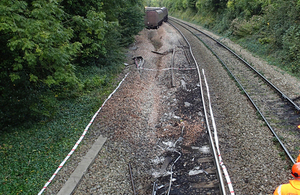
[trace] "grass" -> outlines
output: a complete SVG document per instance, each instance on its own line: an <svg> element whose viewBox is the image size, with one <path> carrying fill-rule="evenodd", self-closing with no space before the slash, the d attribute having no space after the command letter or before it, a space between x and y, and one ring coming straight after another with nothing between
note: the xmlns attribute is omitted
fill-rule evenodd
<svg viewBox="0 0 300 195"><path fill-rule="evenodd" d="M117 67L112 70L105 69L101 69L97 67L87 67L78 70L78 76L87 83L86 88L78 98L60 100L59 111L51 121L45 122L40 122L33 124L11 129L9 131L1 132L0 141L0 164L1 168L0 175L0 190L1 194L37 194L52 175L62 161L69 152L76 142L91 118L101 105L106 98L116 86L111 84L114 79L112 72L117 72L121 69ZM110 75L108 76L98 76L100 75Z"/></svg>

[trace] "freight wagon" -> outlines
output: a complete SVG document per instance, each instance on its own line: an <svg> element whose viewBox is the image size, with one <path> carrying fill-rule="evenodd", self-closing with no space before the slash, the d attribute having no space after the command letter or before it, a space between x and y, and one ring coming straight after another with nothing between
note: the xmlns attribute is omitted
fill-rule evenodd
<svg viewBox="0 0 300 195"><path fill-rule="evenodd" d="M167 22L168 18L168 12L167 8L163 7L146 7L145 10L145 24L146 28L158 28L163 22Z"/></svg>

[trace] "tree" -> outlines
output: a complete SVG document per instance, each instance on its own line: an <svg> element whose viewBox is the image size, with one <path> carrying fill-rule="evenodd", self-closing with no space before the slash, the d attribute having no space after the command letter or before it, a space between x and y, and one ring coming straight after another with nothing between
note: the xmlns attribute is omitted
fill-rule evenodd
<svg viewBox="0 0 300 195"><path fill-rule="evenodd" d="M71 62L72 57L76 56L80 50L81 44L77 42L71 43L69 42L72 37L73 30L62 25L61 21L65 16L64 12L58 6L57 1L45 1L41 0L33 1L30 5L24 1L18 1L2 0L0 3L0 17L1 25L0 29L1 55L1 64L0 62L1 73L0 77L1 81L0 93L2 94L1 99L1 124L13 123L25 120L28 117L42 114L49 115L45 109L47 102L43 97L41 92L45 92L54 87L62 84L68 88L72 88L79 84L74 72L74 66ZM37 100L42 100L43 106L38 107Z"/></svg>
<svg viewBox="0 0 300 195"><path fill-rule="evenodd" d="M188 0L187 3L188 6L187 7L195 11L196 10L196 6L197 0Z"/></svg>
<svg viewBox="0 0 300 195"><path fill-rule="evenodd" d="M1 0L0 5L0 71L0 77L1 81L0 88L1 97L0 102L0 118L1 128L27 120L41 116L50 117L54 115L59 103L58 99L68 98L82 90L83 84L75 75L76 66L108 66L121 61L121 47L130 44L133 40L133 36L143 28L143 11L141 0L85 0L25 0L21 1L13 0Z"/></svg>

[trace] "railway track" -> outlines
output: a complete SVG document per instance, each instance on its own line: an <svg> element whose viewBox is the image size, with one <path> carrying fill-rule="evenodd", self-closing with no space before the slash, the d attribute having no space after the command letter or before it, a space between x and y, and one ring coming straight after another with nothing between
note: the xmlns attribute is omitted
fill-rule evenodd
<svg viewBox="0 0 300 195"><path fill-rule="evenodd" d="M169 49L162 48L158 42L164 39L158 30L149 30L145 31L147 37L156 48L152 51L146 48L146 52L152 57L142 56L135 57L135 66L130 66L133 70L127 77L130 81L125 82L125 87L115 94L116 98L114 104L121 106L115 107L108 114L102 113L110 118L108 123L102 124L100 129L102 135L108 138L99 156L90 166L89 170L73 190L73 194L77 195L89 193L108 194L114 194L118 193L163 195L180 194L212 194L217 195L226 194L217 152L215 147L212 133L207 126L204 118L205 114L204 99L200 96L209 92L199 84L200 72L197 68L197 62L193 60L190 47L185 38L181 38L173 27L166 25L166 31L175 34L178 38L170 41ZM133 89L140 87L138 93ZM111 185L117 182L121 185ZM142 101L140 108L138 101ZM124 98L125 102L119 102ZM102 122L108 119L102 118ZM132 90L135 94L131 96ZM201 81L205 83L202 77Z"/></svg>
<svg viewBox="0 0 300 195"><path fill-rule="evenodd" d="M237 83L242 92L245 93L248 98L256 109L258 114L265 122L276 138L276 142L279 142L290 162L294 164L295 160L298 155L299 147L298 143L290 141L289 137L292 136L300 137L299 131L297 127L299 123L299 106L282 92L259 72L257 71L248 63L223 44L206 34L202 31L190 25L173 18L169 21L186 33L189 33L201 40L218 59L223 65L231 76Z"/></svg>
<svg viewBox="0 0 300 195"><path fill-rule="evenodd" d="M96 159L90 164L89 169L73 190L73 194L77 195L86 194L147 194L158 195L181 194L233 194L233 189L223 184L231 182L221 172L219 167L224 165L222 161L218 156L219 151L216 129L206 81L203 75L207 74L208 83L216 81L217 85L211 85L212 90L213 108L219 129L220 137L220 145L236 195L248 192L255 194L270 194L281 181L285 174L284 165L274 152L274 143L264 134L271 132L265 127L260 127L260 122L253 124L256 119L254 112L242 117L250 120L238 124L236 118L243 114L243 110L253 111L253 107L246 105L245 100L231 100L236 97L245 98L241 93L235 93L238 89L221 66L206 48L198 45L202 43L189 31L173 21L171 21L185 38L181 38L171 25L165 24L157 30L145 30L137 41L139 49L135 52L135 65L127 66L131 71L118 92L114 95L95 122L90 137L94 138L94 135L101 135L107 139ZM54 184L61 186L69 174L62 174ZM239 79L246 77L252 72L242 68L235 73L244 72L248 74L239 75ZM61 188L49 189L48 194L56 194ZM232 99L219 100L223 94L227 94ZM285 139L282 144L290 143L287 147L289 151L294 146ZM232 111L229 107L234 101L238 103ZM229 63L235 64L238 60L233 56ZM211 72L218 75L217 79L213 81ZM218 43L210 44L220 50ZM269 183L268 175L275 175ZM221 84L227 87L216 90ZM279 170L269 169L263 167L275 167ZM257 80L256 76L250 76L251 80ZM228 59L228 53L221 55ZM283 108L293 108L284 104ZM219 82L219 76L225 77ZM255 92L253 96L261 96ZM194 28L194 34L199 34ZM202 72L203 67L206 72Z"/></svg>
<svg viewBox="0 0 300 195"><path fill-rule="evenodd" d="M160 172L166 169L171 173L171 178L169 175L157 178L153 184L153 188L152 195L165 194L213 194L217 195L226 194L226 190L224 184L221 169L219 163L218 154L215 147L212 133L208 126L204 127L207 133L202 133L197 139L197 141L190 146L185 146L180 144L185 135L192 129L186 128L183 123L181 135L175 142L173 148L169 148L168 155L165 159ZM180 30L175 27L177 31L179 31L183 38L183 40L178 47L179 52L186 57L187 63L182 66L176 63L175 54L175 48L172 52L171 67L170 75L172 87L176 87L176 83L180 80L181 91L185 93L183 101L187 105L189 101L194 105L198 105L198 109L200 108L204 115L208 115L206 112L206 105L202 104L208 99L203 96L208 94L208 90L203 86L205 82L200 72L198 64L193 55L189 42L180 31ZM188 108L189 109L181 107L180 110L189 113L191 119L196 119L197 113ZM176 70L190 70L182 72ZM179 143L179 147L176 147L176 143Z"/></svg>

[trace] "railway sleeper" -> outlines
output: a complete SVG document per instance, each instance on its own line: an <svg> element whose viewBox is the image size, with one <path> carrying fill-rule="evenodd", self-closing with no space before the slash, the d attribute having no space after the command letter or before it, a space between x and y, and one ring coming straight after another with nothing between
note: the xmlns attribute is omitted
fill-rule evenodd
<svg viewBox="0 0 300 195"><path fill-rule="evenodd" d="M205 182L196 183L192 183L190 186L193 188L217 188L219 187L219 183L216 179L215 181Z"/></svg>

